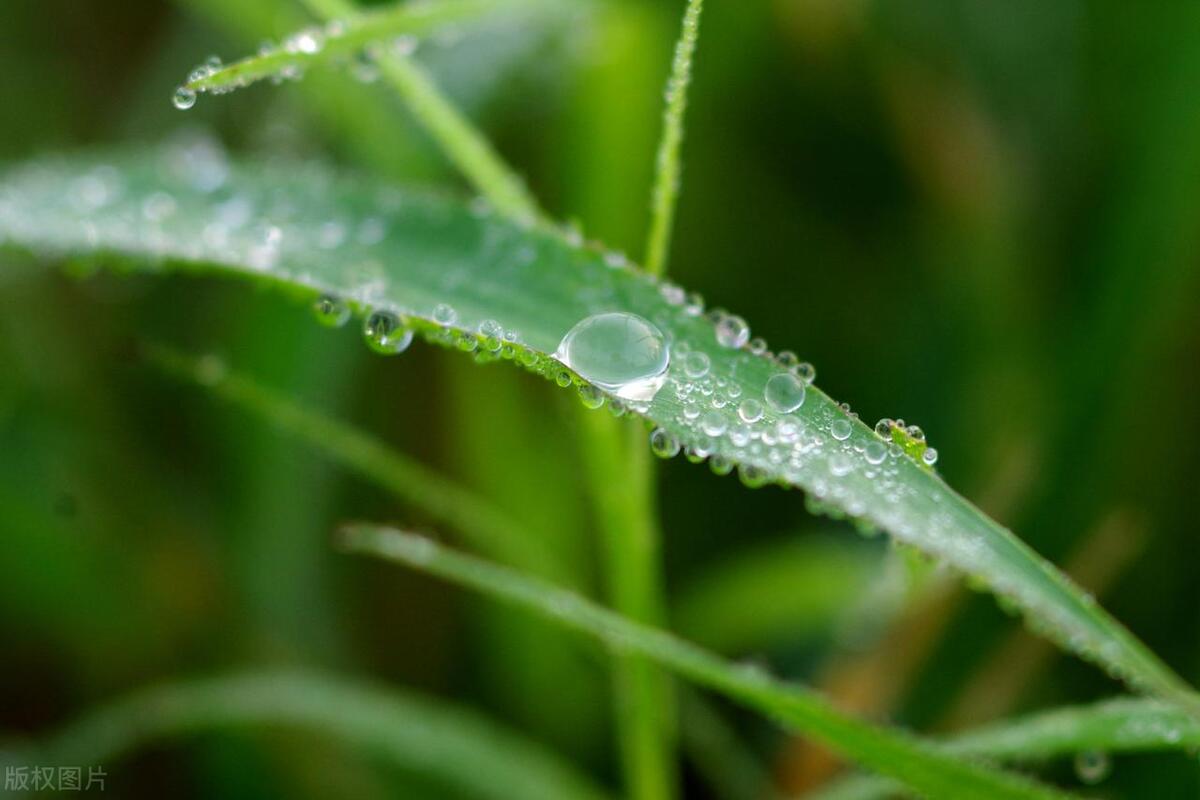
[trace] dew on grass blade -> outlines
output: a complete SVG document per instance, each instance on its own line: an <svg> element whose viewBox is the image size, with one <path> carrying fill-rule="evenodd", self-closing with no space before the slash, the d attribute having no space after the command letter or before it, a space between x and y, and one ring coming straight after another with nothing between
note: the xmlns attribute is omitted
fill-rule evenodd
<svg viewBox="0 0 1200 800"><path fill-rule="evenodd" d="M342 327L349 319L351 315L351 309L346 302L332 295L323 295L316 300L313 305L313 313L319 324L333 328Z"/></svg>
<svg viewBox="0 0 1200 800"><path fill-rule="evenodd" d="M834 439L840 441L844 441L850 437L852 430L852 425L850 421L846 419L840 418L834 420L830 426L830 432Z"/></svg>
<svg viewBox="0 0 1200 800"><path fill-rule="evenodd" d="M180 86L175 90L172 98L172 102L175 108L181 110L188 110L194 106L197 98L196 92L184 86Z"/></svg>
<svg viewBox="0 0 1200 800"><path fill-rule="evenodd" d="M363 331L364 338L371 350L384 355L392 355L400 353L407 349L413 338L413 332L403 326L399 318L394 313L387 311L377 311L371 313L364 322Z"/></svg>
<svg viewBox="0 0 1200 800"><path fill-rule="evenodd" d="M716 324L716 339L723 347L738 349L745 345L749 341L750 331L747 322L741 317L730 314L725 314L720 317Z"/></svg>
<svg viewBox="0 0 1200 800"><path fill-rule="evenodd" d="M652 452L660 458L669 459L679 454L681 447L679 441L665 430L661 428L657 428L650 434L650 444Z"/></svg>
<svg viewBox="0 0 1200 800"><path fill-rule="evenodd" d="M764 391L764 398L768 406L778 413L789 413L797 409L803 404L805 397L805 385L800 379L789 373L779 373L774 375L767 381Z"/></svg>
<svg viewBox="0 0 1200 800"><path fill-rule="evenodd" d="M664 384L670 361L668 344L659 329L642 317L624 312L594 314L579 322L562 338L554 357L587 381L624 399L650 401Z"/></svg>

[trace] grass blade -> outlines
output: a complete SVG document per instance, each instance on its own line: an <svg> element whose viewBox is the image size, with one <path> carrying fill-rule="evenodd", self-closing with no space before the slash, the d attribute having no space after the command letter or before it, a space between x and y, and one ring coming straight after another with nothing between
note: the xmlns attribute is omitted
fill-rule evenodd
<svg viewBox="0 0 1200 800"><path fill-rule="evenodd" d="M330 30L314 29L298 32L287 38L282 45L222 66L197 70L181 87L197 93L221 93L244 87L265 79L280 78L299 73L313 66L356 55L372 44L401 36L426 34L448 25L476 19L500 9L513 6L513 0L440 0L435 3L401 4L370 12L342 14L345 18Z"/></svg>
<svg viewBox="0 0 1200 800"><path fill-rule="evenodd" d="M505 513L471 491L418 462L384 445L376 437L304 406L228 368L216 356L194 357L161 345L147 345L143 351L149 362L170 376L206 389L221 399L258 416L317 449L332 460L353 471L434 519L460 533L473 547L509 563L550 576L564 577L566 572L544 548L531 541Z"/></svg>
<svg viewBox="0 0 1200 800"><path fill-rule="evenodd" d="M1022 718L993 724L946 740L942 746L946 752L1007 763L1032 763L1084 752L1100 752L1110 754L1171 750L1191 751L1200 746L1200 721L1182 711L1151 699L1116 698L1090 705L1070 707L1035 713ZM896 782L871 776L852 776L835 783L815 796L823 800L866 800L891 796L897 789Z"/></svg>
<svg viewBox="0 0 1200 800"><path fill-rule="evenodd" d="M898 732L866 724L837 712L811 691L778 681L760 670L733 667L717 657L658 629L631 622L576 595L503 568L446 549L425 538L383 528L351 526L343 530L340 540L346 549L391 560L530 610L562 625L594 636L619 652L639 654L688 679L805 732L858 763L895 778L933 798L1017 798L1060 797L1064 794L1008 773L945 755L928 745Z"/></svg>
<svg viewBox="0 0 1200 800"><path fill-rule="evenodd" d="M725 468L737 465L747 485L775 484L809 490L814 508L880 529L952 566L1024 613L1034 628L1063 647L1102 666L1140 691L1157 694L1197 711L1196 696L1183 680L1052 565L949 488L937 474L878 436L814 386L806 387L801 405L788 413L766 403L768 380L797 386L789 364L766 353L726 346L717 338L714 319L684 293L546 226L525 227L445 197L403 191L383 183L337 176L315 166L238 167L213 144L35 162L0 177L0 241L45 255L119 255L136 269L187 269L269 282L308 299L323 293L341 298L359 312L391 313L431 342L473 353L482 360L509 360L629 410L662 429L662 436ZM565 333L594 313L628 312L654 322L669 343L671 356L664 384L650 400L623 400L586 383L553 357ZM751 425L740 418L738 405L754 399L764 411ZM705 388L722 388L721 405L698 406Z"/></svg>
<svg viewBox="0 0 1200 800"><path fill-rule="evenodd" d="M656 159L656 167L651 206L652 212L644 265L653 276L665 274L676 203L680 186L681 160L680 151L683 139L687 94L691 78L691 64L698 41L703 0L688 0L674 54L671 73L666 90L662 132Z"/></svg>
<svg viewBox="0 0 1200 800"><path fill-rule="evenodd" d="M280 726L307 731L348 745L351 749L377 755L398 767L423 773L473 797L506 800L517 797L545 800L601 800L608 795L589 779L545 749L477 714L433 699L387 687L310 673L280 671L247 673L166 685L141 691L86 715L39 745L35 763L105 765L153 741L216 729L246 726Z"/></svg>

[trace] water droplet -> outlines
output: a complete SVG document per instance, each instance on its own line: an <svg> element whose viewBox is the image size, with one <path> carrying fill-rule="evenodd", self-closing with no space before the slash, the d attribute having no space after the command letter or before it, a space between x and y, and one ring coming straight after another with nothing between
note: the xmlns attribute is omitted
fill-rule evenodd
<svg viewBox="0 0 1200 800"><path fill-rule="evenodd" d="M1096 785L1105 779L1111 771L1111 761L1107 753L1095 750L1087 750L1077 754L1074 761L1075 772L1080 781L1087 785Z"/></svg>
<svg viewBox="0 0 1200 800"><path fill-rule="evenodd" d="M741 402L738 408L739 417L746 423L753 423L762 418L764 411L763 403L753 398L747 398Z"/></svg>
<svg viewBox="0 0 1200 800"><path fill-rule="evenodd" d="M764 391L764 397L767 404L778 413L788 413L794 411L803 404L805 397L805 385L795 376L789 373L778 373L770 378L767 382Z"/></svg>
<svg viewBox="0 0 1200 800"><path fill-rule="evenodd" d="M709 466L711 471L718 476L728 475L733 470L734 464L726 457L718 455L713 455L709 460Z"/></svg>
<svg viewBox="0 0 1200 800"><path fill-rule="evenodd" d="M840 441L844 441L850 437L852 430L852 425L850 421L846 419L840 418L834 420L830 426L830 432L834 439Z"/></svg>
<svg viewBox="0 0 1200 800"><path fill-rule="evenodd" d="M432 317L433 321L442 326L448 326L453 324L457 319L457 313L454 308L444 303L436 306L432 313Z"/></svg>
<svg viewBox="0 0 1200 800"><path fill-rule="evenodd" d="M661 428L657 428L650 434L650 444L652 452L657 456L661 458L668 459L677 455L680 451L681 447L679 441L665 430Z"/></svg>
<svg viewBox="0 0 1200 800"><path fill-rule="evenodd" d="M638 316L622 312L595 314L579 322L562 338L554 357L586 380L624 399L647 401L652 399L664 383L670 360L669 348L661 332L650 322Z"/></svg>
<svg viewBox="0 0 1200 800"><path fill-rule="evenodd" d="M720 411L714 410L710 410L702 415L700 421L701 429L707 434L711 436L719 436L724 433L727 427L727 422L725 417Z"/></svg>
<svg viewBox="0 0 1200 800"><path fill-rule="evenodd" d="M391 355L401 353L410 345L413 338L413 332L405 327L394 313L387 311L377 311L371 313L364 322L363 335L369 347L375 352L386 355Z"/></svg>
<svg viewBox="0 0 1200 800"><path fill-rule="evenodd" d="M325 295L314 301L313 311L317 320L321 325L334 328L343 326L349 319L351 315L351 309L345 301L330 295Z"/></svg>
<svg viewBox="0 0 1200 800"><path fill-rule="evenodd" d="M724 347L739 349L748 342L750 335L749 327L745 320L739 316L726 314L722 316L716 324L716 339Z"/></svg>
<svg viewBox="0 0 1200 800"><path fill-rule="evenodd" d="M878 421L874 427L875 433L879 436L890 441L891 439L891 430L894 422L888 418L883 418Z"/></svg>
<svg viewBox="0 0 1200 800"><path fill-rule="evenodd" d="M921 442L925 441L925 433L918 425L909 425L906 430L909 437L916 441Z"/></svg>
<svg viewBox="0 0 1200 800"><path fill-rule="evenodd" d="M838 452L831 455L828 462L829 468L832 475L839 477L849 474L853 468L853 461L844 453Z"/></svg>
<svg viewBox="0 0 1200 800"><path fill-rule="evenodd" d="M590 384L581 384L578 388L578 394L583 405L590 410L598 409L603 406L606 399L605 395L596 387Z"/></svg>
<svg viewBox="0 0 1200 800"><path fill-rule="evenodd" d="M494 320L484 320L478 327L479 334L484 337L484 347L491 352L495 352L499 350L501 346L504 333L502 325L498 322Z"/></svg>
<svg viewBox="0 0 1200 800"><path fill-rule="evenodd" d="M193 107L196 101L196 92L184 86L180 86L175 91L173 95L172 100L174 107L180 110L187 110Z"/></svg>
<svg viewBox="0 0 1200 800"><path fill-rule="evenodd" d="M928 447L921 453L921 458L923 463L929 466L933 466L938 461L938 451L932 447Z"/></svg>
<svg viewBox="0 0 1200 800"><path fill-rule="evenodd" d="M789 370L794 370L800 363L799 357L793 351L781 351L776 357L776 362L782 367Z"/></svg>
<svg viewBox="0 0 1200 800"><path fill-rule="evenodd" d="M816 371L815 366L808 362L800 362L793 371L796 375L807 384L810 385L815 381Z"/></svg>
<svg viewBox="0 0 1200 800"><path fill-rule="evenodd" d="M710 360L707 354L700 351L694 351L687 354L683 360L683 368L685 373L688 377L696 379L704 377L708 372L710 368Z"/></svg>
<svg viewBox="0 0 1200 800"><path fill-rule="evenodd" d="M868 443L864 449L864 456L869 463L873 465L878 465L883 462L887 454L887 450L883 443L877 441L873 441Z"/></svg>
<svg viewBox="0 0 1200 800"><path fill-rule="evenodd" d="M767 350L767 342L762 337L757 337L750 340L748 346L751 353L755 355L763 355Z"/></svg>
<svg viewBox="0 0 1200 800"><path fill-rule="evenodd" d="M758 488L766 484L767 478L767 474L763 468L753 465L743 464L738 466L738 472L739 478L743 484L749 488Z"/></svg>

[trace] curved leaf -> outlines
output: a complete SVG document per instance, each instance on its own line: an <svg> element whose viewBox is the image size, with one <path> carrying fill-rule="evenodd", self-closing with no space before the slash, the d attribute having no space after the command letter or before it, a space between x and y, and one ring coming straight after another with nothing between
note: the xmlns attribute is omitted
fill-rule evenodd
<svg viewBox="0 0 1200 800"><path fill-rule="evenodd" d="M1097 752L1110 754L1168 750L1194 750L1200 746L1200 722L1184 712L1150 699L1116 698L1086 706L1070 707L1035 713L1018 719L991 724L946 740L943 746L946 752L1009 763L1031 763L1083 752ZM835 783L816 795L821 800L862 800L892 796L898 787L894 781L870 776L852 776Z"/></svg>
<svg viewBox="0 0 1200 800"><path fill-rule="evenodd" d="M642 656L692 681L712 689L818 739L854 761L896 779L930 797L963 800L971 798L1051 798L1069 796L1026 779L965 759L959 760L901 732L867 724L835 710L822 697L807 688L778 681L759 668L734 667L714 655L664 631L632 621L555 586L442 547L429 539L386 528L351 526L342 531L341 542L347 550L389 559L530 610L568 628L591 634L617 651Z"/></svg>
<svg viewBox="0 0 1200 800"><path fill-rule="evenodd" d="M573 241L569 235L540 224L517 225L476 204L337 175L315 166L237 166L217 146L172 144L158 151L40 162L18 168L0 181L0 240L50 256L119 254L143 269L187 268L267 281L309 297L323 293L343 298L362 314L375 309L394 313L430 341L477 354L481 360L509 359L566 385L586 383L552 357L565 333L592 314L617 311L638 314L659 328L672 349L665 383L649 402L608 399L611 407L643 416L722 473L735 465L750 486L770 482L807 489L815 506L884 530L965 573L1026 615L1034 628L1143 691L1153 692L1197 711L1197 697L1183 681L1064 575L943 483L934 471L912 459L901 442L885 441L813 386L806 387L803 404L789 413L776 409L763 392L769 379L794 371L787 360L718 342L713 323L721 314L703 314L700 302L628 265L623 257Z"/></svg>
<svg viewBox="0 0 1200 800"><path fill-rule="evenodd" d="M141 691L90 713L41 743L35 755L40 764L107 764L154 740L233 726L264 725L304 729L385 759L392 764L427 775L476 797L506 800L513 797L549 799L601 800L608 795L587 778L540 746L472 712L414 694L357 681L298 672L255 672L166 685Z"/></svg>

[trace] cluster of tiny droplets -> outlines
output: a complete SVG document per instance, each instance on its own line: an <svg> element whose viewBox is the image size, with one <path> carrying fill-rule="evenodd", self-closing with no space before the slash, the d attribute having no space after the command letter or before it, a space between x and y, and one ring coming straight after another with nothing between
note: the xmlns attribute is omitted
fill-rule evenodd
<svg viewBox="0 0 1200 800"><path fill-rule="evenodd" d="M272 60L270 71L244 68L215 84L201 84L225 68L220 58L214 55L192 70L185 81L174 91L172 102L177 109L186 110L194 107L199 93L224 94L243 88L260 79L267 78L274 84L302 79L308 65L332 43L345 36L347 29L344 22L334 20L322 27L309 27L289 35L279 43L265 41L259 46L256 58ZM331 60L334 65L347 68L352 76L364 84L374 82L379 76L378 60L385 54L390 53L405 56L413 55L420 41L413 35L401 35L379 43L373 43L350 55L339 54Z"/></svg>
<svg viewBox="0 0 1200 800"><path fill-rule="evenodd" d="M880 435L855 422L849 408L836 406L809 385L816 371L790 353L773 354L738 316L706 308L702 297L650 277L617 255L603 256L577 237L560 236L552 247L543 241L554 234L515 227L483 204L473 211L481 261L507 285L521 285L525 270L548 268L541 259L559 259L552 267L592 269L572 303L587 310L564 323L560 336L617 306L643 309L642 321L658 332L640 341L632 336L623 362L640 391L625 399L620 385L597 386L586 373L556 357L565 355L544 331L530 331L530 340L500 319L482 319L475 309L438 304L405 308L395 301L408 285L394 286L385 267L394 228L408 224L430 232L454 217L454 204L386 187L342 189L331 172L315 166L290 167L270 180L244 179L215 141L192 135L168 143L157 155L116 163L43 162L11 170L0 182L0 238L54 257L77 252L114 252L150 260L249 267L280 283L312 290L315 318L329 327L344 326L355 313L364 320L363 334L372 349L391 354L407 348L414 337L470 354L479 361L507 360L577 392L584 406L647 416L660 426L649 435L652 452L665 458L681 453L722 475L735 469L749 487L772 483L806 488L813 510L851 517L866 533L878 527L971 575L987 575L988 589L1013 606L1036 610L1037 627L1052 638L1128 679L1120 647L1102 638L1026 580L998 554L987 534L965 529L956 498L938 482L913 482L910 443L924 443L921 430L893 420ZM480 277L466 267L438 264L420 273L425 297L450 296ZM359 210L331 216L328 211L352 199ZM662 347L667 354L666 369L657 373Z"/></svg>

